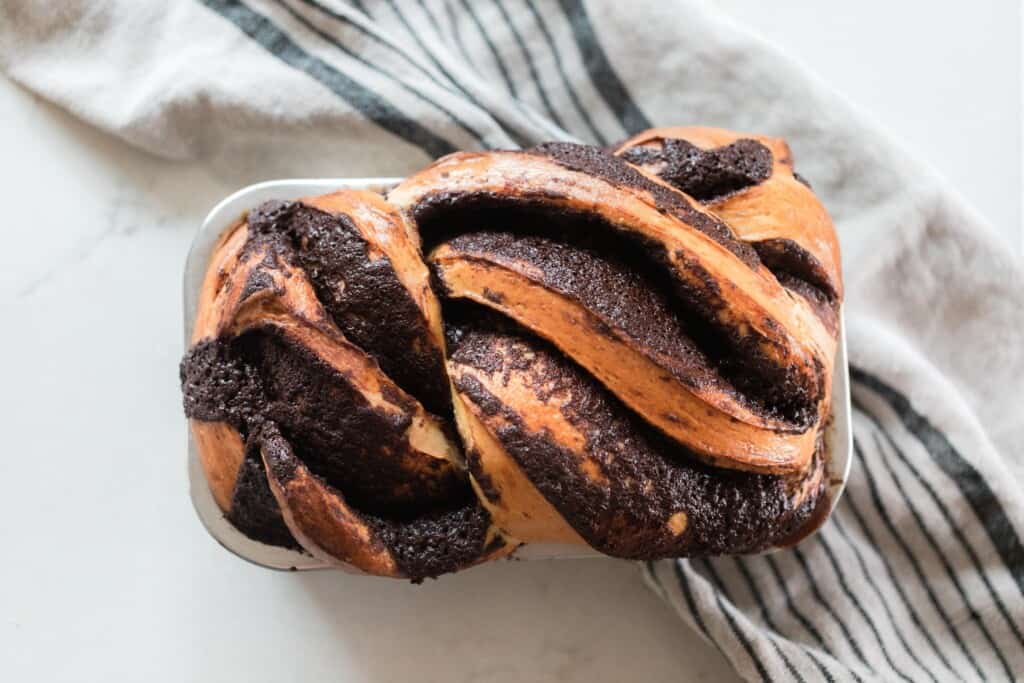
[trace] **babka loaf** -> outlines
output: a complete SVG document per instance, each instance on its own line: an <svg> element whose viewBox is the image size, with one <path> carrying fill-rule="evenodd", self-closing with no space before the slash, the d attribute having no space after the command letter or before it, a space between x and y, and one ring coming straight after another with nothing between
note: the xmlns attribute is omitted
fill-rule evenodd
<svg viewBox="0 0 1024 683"><path fill-rule="evenodd" d="M378 575L422 580L510 554L523 543L576 543L610 556L635 559L749 553L794 542L814 530L828 510L824 427L828 419L842 289L837 240L828 214L798 174L785 141L705 127L649 130L611 149L556 142L523 151L466 152L446 156L403 182L386 195L346 190L292 202L270 202L256 208L220 236L205 274L190 348L180 366L185 410L213 497L232 525L250 538Z"/></svg>

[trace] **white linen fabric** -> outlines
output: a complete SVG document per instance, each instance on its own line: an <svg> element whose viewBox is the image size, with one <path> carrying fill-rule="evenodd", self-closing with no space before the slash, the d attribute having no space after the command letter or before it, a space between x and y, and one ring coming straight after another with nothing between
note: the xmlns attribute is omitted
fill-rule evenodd
<svg viewBox="0 0 1024 683"><path fill-rule="evenodd" d="M846 316L854 398L855 462L846 493L824 530L793 549L761 557L654 562L644 568L650 585L749 680L1005 680L1024 675L1024 455L1024 278L1021 265L941 179L911 159L828 87L772 49L695 1L630 0L190 0L65 0L59 3L6 0L0 6L0 66L12 78L88 121L158 155L266 169L266 175L343 176L401 175L455 149L517 147L557 138L609 144L651 125L702 124L780 135L790 141L800 174L808 178L836 220L841 239L864 246L844 252L847 291Z"/></svg>

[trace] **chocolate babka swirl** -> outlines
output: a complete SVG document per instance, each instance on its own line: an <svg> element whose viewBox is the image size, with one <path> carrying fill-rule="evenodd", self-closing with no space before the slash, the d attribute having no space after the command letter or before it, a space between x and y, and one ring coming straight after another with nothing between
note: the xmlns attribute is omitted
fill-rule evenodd
<svg viewBox="0 0 1024 683"><path fill-rule="evenodd" d="M610 556L637 559L747 553L793 542L814 529L827 509L827 459L822 436L829 409L842 287L835 236L826 212L795 174L784 142L708 129L664 129L641 134L613 151L555 142L529 150L451 154L407 179L386 196L352 190L257 207L220 237L205 275L190 349L180 366L185 409L213 497L229 521L248 537L370 573L419 580L509 554L523 543L578 543Z"/></svg>
<svg viewBox="0 0 1024 683"><path fill-rule="evenodd" d="M615 154L704 203L732 228L738 238L750 244L781 285L807 299L828 329L834 332L838 322L837 313L842 294L839 247L832 222L805 179L795 172L791 152L785 140L758 135L747 135L721 129L701 127L667 127L647 130L618 145Z"/></svg>

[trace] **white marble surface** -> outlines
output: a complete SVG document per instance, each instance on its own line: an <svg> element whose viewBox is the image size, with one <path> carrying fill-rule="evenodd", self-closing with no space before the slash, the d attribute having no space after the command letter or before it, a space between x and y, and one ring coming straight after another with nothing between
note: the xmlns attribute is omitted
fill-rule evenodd
<svg viewBox="0 0 1024 683"><path fill-rule="evenodd" d="M0 365L3 442L0 475L8 486L0 500L0 659L6 680L182 681L187 680L515 681L730 680L729 669L721 657L685 629L643 586L635 566L604 560L498 564L421 586L329 573L295 575L266 572L239 561L212 543L195 519L187 495L176 366L180 355L180 274L190 238L208 208L242 181L196 164L171 164L146 156L90 128L0 79L0 180L4 189L4 248L0 250L0 320L4 320ZM816 46L811 25L785 26L786 8L770 14L753 0L720 0L729 11L743 13L777 38L791 39L795 51L841 88L856 90L861 66L873 69L887 100L860 102L895 129L918 116L920 100L935 96L930 85L918 86L855 47L853 39ZM915 44L919 53L954 39L979 50L959 66L952 61L947 78L983 97L985 144L1019 138L1019 64L1006 65L998 56L1018 48L1004 33L976 35L977 18L948 15ZM972 147L936 150L927 135L915 141L908 132L904 138L954 180L973 175L962 187L1010 238L1020 223L1019 154L990 146L966 174ZM969 117L952 104L919 123L935 134L967 125ZM873 39L875 53L896 54L884 31ZM1008 175L1017 184L1001 194ZM883 5L865 2L866 13Z"/></svg>

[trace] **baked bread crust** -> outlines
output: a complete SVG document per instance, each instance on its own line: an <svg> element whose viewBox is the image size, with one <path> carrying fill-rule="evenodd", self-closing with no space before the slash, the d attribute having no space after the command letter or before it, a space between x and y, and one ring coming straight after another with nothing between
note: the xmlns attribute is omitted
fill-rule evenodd
<svg viewBox="0 0 1024 683"><path fill-rule="evenodd" d="M408 178L386 196L348 190L291 202L264 203L226 231L215 248L202 286L192 342L181 368L186 413L214 499L231 523L255 540L294 547L327 561L374 574L420 580L508 554L525 542L585 544L606 555L639 559L753 552L809 534L827 503L823 428L829 413L842 287L837 241L826 211L794 171L788 147L780 140L705 128L662 128L644 132L611 150L558 142L527 150L451 154Z"/></svg>

